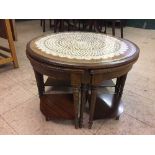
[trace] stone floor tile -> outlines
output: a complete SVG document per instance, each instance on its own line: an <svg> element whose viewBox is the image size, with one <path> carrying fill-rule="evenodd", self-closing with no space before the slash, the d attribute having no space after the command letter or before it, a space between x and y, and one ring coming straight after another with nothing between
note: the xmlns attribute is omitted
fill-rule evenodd
<svg viewBox="0 0 155 155"><path fill-rule="evenodd" d="M102 127L98 130L97 134L108 135L148 135L155 134L155 128L153 128L139 121L134 118L129 116L130 115L124 114L120 117L120 120L111 119L109 120L103 120Z"/></svg>
<svg viewBox="0 0 155 155"><path fill-rule="evenodd" d="M13 130L15 129L12 129L0 116L0 135L7 135L18 134Z"/></svg>
<svg viewBox="0 0 155 155"><path fill-rule="evenodd" d="M33 97L35 95L31 93L32 92L27 91L19 85L14 85L5 89L1 89L0 92L0 114L2 114L12 109L13 108L14 108L20 104L22 104L27 100Z"/></svg>

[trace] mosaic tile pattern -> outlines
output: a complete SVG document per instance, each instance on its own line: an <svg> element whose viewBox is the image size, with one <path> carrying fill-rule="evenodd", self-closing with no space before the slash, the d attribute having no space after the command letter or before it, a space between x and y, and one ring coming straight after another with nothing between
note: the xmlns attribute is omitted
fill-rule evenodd
<svg viewBox="0 0 155 155"><path fill-rule="evenodd" d="M122 58L128 57L132 55L136 52L136 48L130 43L126 41L122 41L116 38L101 34L96 33L76 32L70 32L68 33L59 33L50 35L40 38L36 41L35 42L36 47L46 54L49 54L55 56L67 58L71 59L88 60L96 60L103 59L105 60L109 58L113 58L113 60L117 59L118 56Z"/></svg>

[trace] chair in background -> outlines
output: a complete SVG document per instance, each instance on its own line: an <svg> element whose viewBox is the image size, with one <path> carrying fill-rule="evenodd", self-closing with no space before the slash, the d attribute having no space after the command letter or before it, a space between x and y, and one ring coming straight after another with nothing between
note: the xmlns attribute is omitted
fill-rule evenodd
<svg viewBox="0 0 155 155"><path fill-rule="evenodd" d="M18 64L16 53L13 37L13 33L11 27L11 21L9 19L3 20L1 18L0 23L0 37L1 37L8 40L9 48L7 48L3 46L0 45L0 65L2 65L8 63L13 62L14 67L17 68L19 67Z"/></svg>
<svg viewBox="0 0 155 155"><path fill-rule="evenodd" d="M116 19L108 19L106 20L105 21L105 34L106 32L106 28L109 22L110 24L111 22L112 28L112 35L115 36L115 32L116 24L119 24L120 26L121 39L122 37L123 39L123 30L124 20Z"/></svg>
<svg viewBox="0 0 155 155"><path fill-rule="evenodd" d="M40 26L43 28L43 32L47 31L46 30L46 19L41 19L40 22ZM58 20L53 20L54 22L54 24L52 26L52 19L49 19L49 27L52 28L53 27L54 29L54 33L55 31L55 25L56 23L55 22Z"/></svg>

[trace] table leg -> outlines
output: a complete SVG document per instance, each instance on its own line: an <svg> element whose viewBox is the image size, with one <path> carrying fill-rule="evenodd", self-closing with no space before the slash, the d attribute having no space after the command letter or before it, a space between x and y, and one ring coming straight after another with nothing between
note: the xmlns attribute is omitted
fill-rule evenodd
<svg viewBox="0 0 155 155"><path fill-rule="evenodd" d="M112 110L113 110L115 114L115 110L117 110L119 106L123 92L124 87L127 76L127 74L126 74L122 76L117 79L116 88L115 89L115 93L114 97ZM120 115L116 116L116 120L119 120L119 116Z"/></svg>
<svg viewBox="0 0 155 155"><path fill-rule="evenodd" d="M43 75L38 72L35 70L34 71L36 80L39 94L39 97L43 96L43 95L45 91L44 82Z"/></svg>
<svg viewBox="0 0 155 155"><path fill-rule="evenodd" d="M96 98L97 92L97 88L94 86L92 86L91 89L91 97L90 106L89 119L89 127L87 128L91 129L92 127L94 114L95 108Z"/></svg>
<svg viewBox="0 0 155 155"><path fill-rule="evenodd" d="M86 102L86 95L87 89L87 85L83 84L82 83L81 90L81 99L80 112L80 116L79 125L81 129L83 125L83 115L84 109Z"/></svg>

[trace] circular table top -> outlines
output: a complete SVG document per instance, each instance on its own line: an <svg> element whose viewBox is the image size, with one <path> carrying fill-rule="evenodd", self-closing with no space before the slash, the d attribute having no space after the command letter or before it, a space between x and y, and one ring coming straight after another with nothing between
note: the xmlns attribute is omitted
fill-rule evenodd
<svg viewBox="0 0 155 155"><path fill-rule="evenodd" d="M61 65L78 66L95 66L100 68L102 66L107 65L111 65L130 62L137 59L139 54L139 48L133 43L127 40L105 35L99 33L79 32L66 32L64 33L58 33L45 36L42 36L34 39L28 44L27 49L31 54L40 59L42 59L49 62L50 63L54 62L53 63Z"/></svg>

